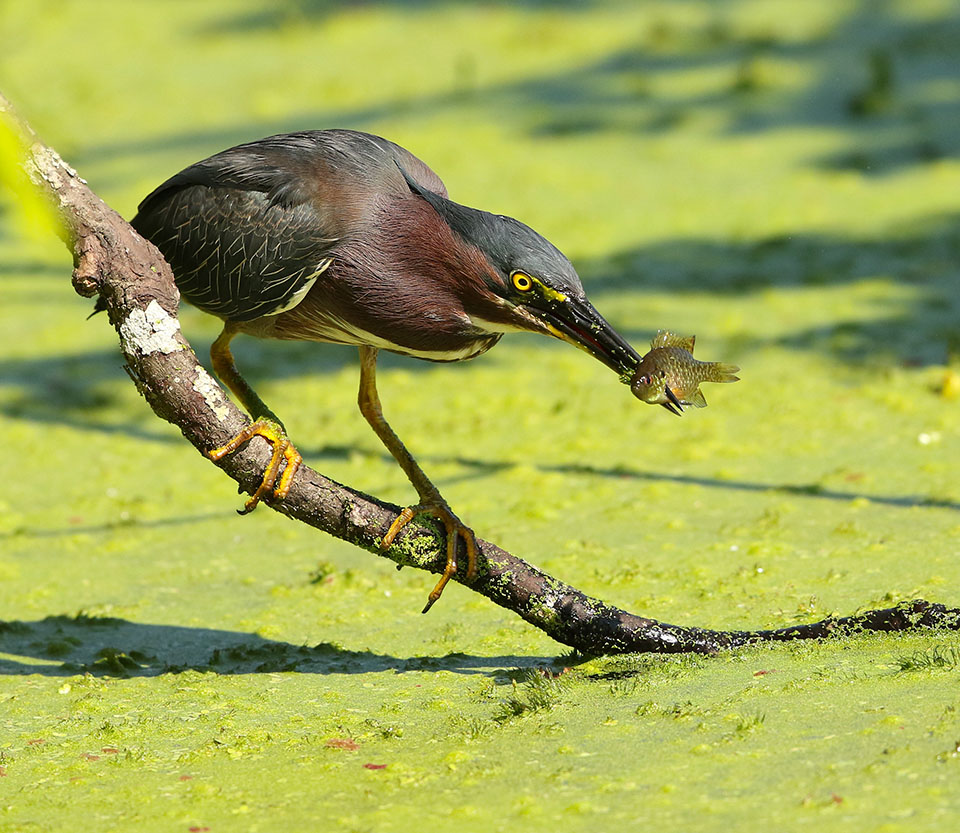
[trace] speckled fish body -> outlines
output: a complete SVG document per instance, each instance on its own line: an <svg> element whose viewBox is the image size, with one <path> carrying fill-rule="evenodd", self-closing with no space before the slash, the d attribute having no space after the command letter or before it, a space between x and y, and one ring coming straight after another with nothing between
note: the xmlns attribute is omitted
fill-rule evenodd
<svg viewBox="0 0 960 833"><path fill-rule="evenodd" d="M727 383L737 381L738 366L715 362L702 362L692 356L696 337L685 338L661 329L651 342L651 350L643 357L634 374L631 384L631 390L636 397L650 404L659 404L678 414L677 404L704 407L708 404L698 386L703 382Z"/></svg>

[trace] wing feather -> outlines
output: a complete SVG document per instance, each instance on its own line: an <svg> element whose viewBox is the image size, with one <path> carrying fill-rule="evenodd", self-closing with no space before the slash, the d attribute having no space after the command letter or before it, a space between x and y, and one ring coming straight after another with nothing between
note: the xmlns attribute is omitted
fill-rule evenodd
<svg viewBox="0 0 960 833"><path fill-rule="evenodd" d="M407 151L383 139L352 131L332 130L279 135L229 149L189 167L169 179L144 199L131 225L158 247L170 264L183 297L195 305L226 320L245 321L282 311L299 301L335 255L336 246L363 223L363 213L376 194L391 190L406 194L407 187L397 167L398 160L422 186L446 196L444 184L429 167Z"/></svg>

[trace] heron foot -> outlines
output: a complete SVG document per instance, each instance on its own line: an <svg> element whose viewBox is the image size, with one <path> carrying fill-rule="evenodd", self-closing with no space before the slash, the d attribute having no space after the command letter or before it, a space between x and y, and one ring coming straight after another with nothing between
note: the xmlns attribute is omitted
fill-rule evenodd
<svg viewBox="0 0 960 833"><path fill-rule="evenodd" d="M283 428L278 422L271 420L257 420L244 428L239 433L223 446L208 451L206 456L217 462L256 436L264 437L273 447L271 459L265 470L260 485L238 513L244 515L253 511L261 500L268 496L280 501L288 494L292 480L302 461L302 457L289 440ZM281 475L280 473L281 461L286 461Z"/></svg>
<svg viewBox="0 0 960 833"><path fill-rule="evenodd" d="M418 514L429 515L438 519L444 526L446 534L447 552L446 566L438 582L428 597L428 601L421 613L426 613L440 597L446 585L458 570L457 550L459 539L463 539L467 554L467 580L472 581L477 575L477 550L476 537L473 531L462 523L459 519L443 501L423 503L403 509L394 520L381 543L382 549L388 549L393 543L398 533Z"/></svg>

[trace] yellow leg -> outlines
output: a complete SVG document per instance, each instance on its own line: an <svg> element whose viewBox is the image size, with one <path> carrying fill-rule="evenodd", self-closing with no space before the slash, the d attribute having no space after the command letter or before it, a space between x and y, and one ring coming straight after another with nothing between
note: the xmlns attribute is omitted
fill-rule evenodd
<svg viewBox="0 0 960 833"><path fill-rule="evenodd" d="M288 494L292 480L302 461L302 457L287 437L283 425L241 376L235 365L229 344L238 331L235 325L227 322L221 334L211 346L211 358L215 373L231 390L255 420L224 445L207 452L207 456L217 462L257 435L269 441L274 449L260 485L246 502L243 510L238 510L242 515L253 511L261 500L269 496L280 501ZM286 463L277 483L281 461Z"/></svg>
<svg viewBox="0 0 960 833"><path fill-rule="evenodd" d="M447 561L443 574L428 598L424 613L439 599L446 585L458 570L457 551L459 540L463 539L468 559L466 579L475 579L477 567L476 560L477 549L475 534L459 520L384 418L376 387L376 361L378 352L376 348L360 346L361 375L358 402L361 412L381 440L397 461L420 496L421 501L418 505L406 508L395 519L381 543L383 549L389 548L402 528L418 514L428 514L440 520L446 531Z"/></svg>
<svg viewBox="0 0 960 833"><path fill-rule="evenodd" d="M247 514L255 509L261 499L269 495L274 499L281 500L288 494L293 477L302 462L302 457L289 440L278 423L270 420L258 420L243 429L225 445L207 452L207 456L214 461L218 461L241 446L255 436L261 436L273 445L273 450L271 459L265 471L260 485L251 497L247 500L243 509L237 511L241 514ZM281 460L286 464L277 484Z"/></svg>

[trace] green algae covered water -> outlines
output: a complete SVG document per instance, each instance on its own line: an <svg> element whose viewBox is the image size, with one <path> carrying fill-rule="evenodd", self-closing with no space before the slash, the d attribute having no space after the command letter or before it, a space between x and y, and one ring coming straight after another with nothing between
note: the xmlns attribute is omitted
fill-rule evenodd
<svg viewBox="0 0 960 833"><path fill-rule="evenodd" d="M778 627L916 597L960 605L960 302L959 13L951 2L857 3L326 4L41 2L0 6L2 87L39 131L126 217L153 186L188 163L237 142L295 128L352 127L382 134L408 147L441 172L455 200L521 218L571 256L596 307L642 351L658 328L697 335L697 353L740 365L740 383L709 388L710 407L676 417L638 402L609 371L565 344L511 335L485 357L456 367L388 358L379 376L385 412L460 516L479 533L595 596L667 622L729 628ZM7 198L0 208L0 583L0 831L272 831L719 830L945 830L960 808L960 638L947 633L849 637L832 642L761 647L713 657L579 657L458 585L425 617L418 612L433 581L293 524L265 509L238 519L232 484L146 408L122 370L113 334L69 288L69 258L57 241L26 237ZM339 347L237 341L237 358L267 402L289 402L282 418L308 462L333 478L402 504L415 496L356 410L357 358ZM187 308L182 326L202 357L217 323Z"/></svg>

